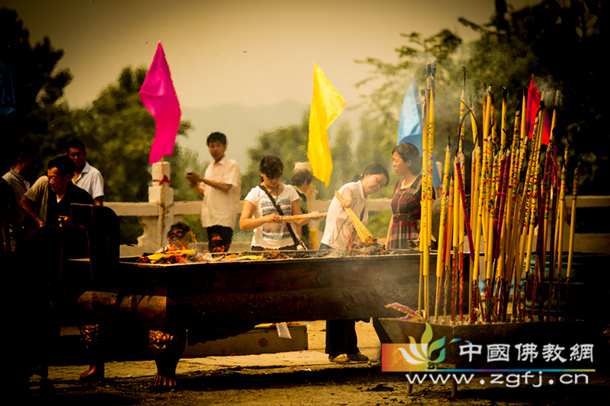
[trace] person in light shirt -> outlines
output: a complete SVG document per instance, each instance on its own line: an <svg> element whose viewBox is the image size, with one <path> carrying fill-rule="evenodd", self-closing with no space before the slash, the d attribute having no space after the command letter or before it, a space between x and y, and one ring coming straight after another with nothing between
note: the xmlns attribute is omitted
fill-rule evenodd
<svg viewBox="0 0 610 406"><path fill-rule="evenodd" d="M367 201L368 196L379 192L389 182L389 176L387 170L379 164L371 164L351 182L344 185L338 191L342 198L342 203L334 196L329 207L326 224L320 247L321 250L330 249L345 251L351 242L358 239L355 228L345 209L350 208L363 224L367 224L369 213ZM357 343L356 325L357 319L326 320L326 346L325 351L329 356L329 362L343 363L352 361L357 362L366 362L370 359L360 352Z"/></svg>
<svg viewBox="0 0 610 406"><path fill-rule="evenodd" d="M206 169L204 177L194 172L188 172L185 176L191 186L203 199L201 214L201 224L206 229L208 237L208 248L210 252L225 252L229 251L233 236L239 205L241 182L239 166L236 161L227 157L226 152L228 146L226 134L214 132L208 136L207 141L208 148L213 161Z"/></svg>
<svg viewBox="0 0 610 406"><path fill-rule="evenodd" d="M252 189L245 198L240 219L240 229L246 231L254 231L251 249L255 251L263 251L267 249L286 250L297 250L299 245L299 240L294 227L306 224L310 219L302 219L288 223L283 220L282 216L302 215L298 194L293 186L282 183L283 164L279 156L267 155L262 158L259 165L261 180L260 184Z"/></svg>
<svg viewBox="0 0 610 406"><path fill-rule="evenodd" d="M74 163L76 167L72 181L75 185L87 191L91 196L95 205L103 205L104 195L104 181L101 172L86 161L87 153L83 142L79 140L72 140L66 144L66 154Z"/></svg>

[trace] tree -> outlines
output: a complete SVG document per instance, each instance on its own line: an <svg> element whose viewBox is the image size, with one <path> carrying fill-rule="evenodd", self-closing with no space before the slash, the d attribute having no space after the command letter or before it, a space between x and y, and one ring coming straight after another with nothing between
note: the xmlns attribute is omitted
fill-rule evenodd
<svg viewBox="0 0 610 406"><path fill-rule="evenodd" d="M293 168L295 163L307 161L308 116L303 115L301 123L268 131L264 131L258 136L256 145L248 150L249 163L246 172L242 177L242 199L254 187L260 182L259 164L263 156L268 155L274 155L279 157L282 161L284 165L284 172L283 176L284 182L291 177Z"/></svg>
<svg viewBox="0 0 610 406"><path fill-rule="evenodd" d="M89 161L102 172L105 180L105 200L130 202L147 201L150 178L148 161L150 148L155 135L155 126L154 119L142 104L138 94L146 75L146 69L141 67L136 69L129 67L122 70L116 82L104 89L90 107L68 111L55 117L53 123L55 154L65 153L63 147L70 138L80 139L86 145ZM177 145L173 155L166 158L170 163L177 162L181 151ZM190 123L182 121L178 133L183 136L190 127Z"/></svg>
<svg viewBox="0 0 610 406"><path fill-rule="evenodd" d="M258 136L256 145L248 150L249 163L246 171L242 176L242 199L254 187L260 182L259 163L264 155L275 155L281 158L284 165L283 181L289 183L293 172L294 165L298 162L304 162L308 160L307 155L309 128L309 112L305 111L300 124L263 132ZM355 160L351 152L351 145L352 141L351 130L348 123L345 123L337 129L337 135L333 136L334 127L329 128L329 142L331 142L331 155L333 163L333 169L330 182L328 187L316 178L312 182L318 192L318 199L327 199L332 198L334 191L342 185L353 178L356 173Z"/></svg>
<svg viewBox="0 0 610 406"><path fill-rule="evenodd" d="M254 187L260 183L259 163L264 155L275 155L281 158L284 165L283 182L290 183L295 163L307 161L307 152L309 129L309 112L305 110L300 124L264 132L259 135L256 145L248 150L249 162L246 172L242 176L242 199ZM328 187L315 177L312 182L317 192L317 200L328 200L333 198L335 190L339 190L341 186L350 181L365 167L359 164L362 161L358 155L353 153L352 143L352 133L349 123L344 122L335 130L332 126L329 130L329 142L331 142L331 153L333 169ZM241 233L237 231L238 238L245 239L249 237L250 233ZM387 231L387 220L384 226ZM322 219L322 231L324 222Z"/></svg>
<svg viewBox="0 0 610 406"><path fill-rule="evenodd" d="M610 187L607 183L598 181L610 175L607 150L601 146L608 145L609 135L605 105L605 94L599 90L608 88L608 80L601 50L606 47L605 18L601 3L585 0L562 2L555 0L544 0L538 5L508 12L504 1L496 2L504 6L498 8L489 25L479 26L462 19L463 23L478 31L482 37L473 43L467 64L468 68L477 72L481 81L506 86L518 95L528 84L533 74L540 90L545 91L547 108L552 108L554 104L555 89L561 91L561 100L558 110L558 122L556 136L558 147L557 155L562 158L565 145L570 144L571 153L569 169L570 173L580 163L581 181L578 193L591 194L610 194ZM512 108L517 107L519 96L512 100Z"/></svg>
<svg viewBox="0 0 610 406"><path fill-rule="evenodd" d="M332 139L331 154L333 165L333 169L328 187L325 187L323 183L316 180L316 187L319 191L317 198L323 200L333 199L334 190L339 190L341 186L353 179L362 169L359 165L359 157L352 148L353 140L351 127L348 122L342 122L336 130L336 134Z"/></svg>
<svg viewBox="0 0 610 406"><path fill-rule="evenodd" d="M609 194L610 186L601 182L592 183L609 175L608 152L599 146L608 144L604 93L598 90L608 88L608 79L603 70L602 57L605 44L604 17L600 3L584 0L565 2L546 0L537 5L516 10L509 9L504 0L497 0L496 11L488 24L481 26L461 18L459 22L479 32L480 38L461 48L461 40L447 30L441 30L437 35L424 39L418 33L404 34L410 45L396 49L400 61L395 64L386 63L374 58L358 61L373 66L373 75L360 83L380 82L369 98L365 132L375 131L378 142L373 145L359 147L359 151L374 155L373 147L381 150L382 157L391 143L386 140L395 137L402 100L412 77L421 85L426 75L425 64L436 61L435 124L435 152L437 157L443 157L447 139L451 139L454 149L459 127L459 96L464 87L468 104L473 104L478 121L481 116L482 89L491 87L493 92L500 95L504 87L509 91L508 120L521 103L523 89L527 89L533 74L541 91L545 91L547 108L552 108L555 90L561 90L562 98L558 110L558 122L556 136L558 147L557 156L562 157L564 146L569 143L572 151L570 163L573 170L579 159L582 178L579 193ZM500 97L496 96L496 122L499 123ZM467 156L472 149L471 143L464 148ZM371 138L362 136L361 143ZM587 63L572 63L573 60ZM467 131L471 131L467 120Z"/></svg>
<svg viewBox="0 0 610 406"><path fill-rule="evenodd" d="M435 110L437 118L435 129L435 149L436 157L444 156L444 150L449 138L455 139L457 135L455 129L459 122L459 100L462 82L456 81L456 56L462 43L461 39L448 30L444 29L426 39L416 32L401 35L407 39L408 44L396 49L399 60L396 64L388 63L370 57L356 62L373 66L372 74L357 84L358 87L372 83L378 84L370 95L365 96L367 109L361 119L361 136L357 151L361 166L376 162L381 163L390 162L392 149L396 145L399 117L404 97L413 78L421 91L425 90L429 67L434 68L432 73L435 78ZM391 190L386 189L382 192L382 196L391 196Z"/></svg>
<svg viewBox="0 0 610 406"><path fill-rule="evenodd" d="M63 55L63 51L53 47L49 38L45 37L33 47L30 43L29 33L15 11L2 8L0 12L0 66L10 68L14 93L14 111L7 115L0 115L0 141L3 145L1 158L4 167L20 144L31 143L39 143L51 136L52 130L49 126L49 119L55 110L65 109L57 103L63 95L64 89L73 78L68 68L55 73L57 64Z"/></svg>
<svg viewBox="0 0 610 406"><path fill-rule="evenodd" d="M99 169L104 177L105 201L134 202L148 202L148 188L151 184L149 153L155 133L155 120L140 101L139 92L146 76L147 69L126 67L121 72L116 81L104 89L91 105L83 109L70 110L63 108L60 114L55 114L50 121L54 131L51 144L46 147L46 152L53 156L65 153L64 146L67 141L74 138L82 140L87 149L87 160L94 166ZM186 154L187 160L182 160L182 148L177 144L172 155L165 158L172 168L171 181L178 197L185 196L191 192L184 178L185 168L197 169L197 155L191 152ZM122 243L134 243L141 231L136 219L121 218ZM189 121L182 121L178 133L183 136L190 127Z"/></svg>

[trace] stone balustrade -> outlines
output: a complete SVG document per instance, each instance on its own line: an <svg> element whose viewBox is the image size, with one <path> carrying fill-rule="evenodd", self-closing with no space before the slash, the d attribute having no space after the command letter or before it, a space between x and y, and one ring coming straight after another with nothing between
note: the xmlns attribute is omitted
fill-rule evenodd
<svg viewBox="0 0 610 406"><path fill-rule="evenodd" d="M200 214L202 201L173 201L173 190L165 180L169 178L170 168L168 162L161 162L153 165L152 172L153 183L149 190L149 203L105 202L105 205L113 209L118 216L137 216L145 231L138 239L136 246L121 245L121 256L141 255L145 252L153 252L165 244L167 232L170 226L176 222L181 221L183 216L187 215ZM606 253L610 254L610 233L596 233L580 233L575 237L574 252ZM577 208L610 208L610 196L577 196ZM391 199L369 199L369 211L391 210ZM318 200L313 197L308 200L310 211L326 212L331 200ZM250 243L232 243L231 251L243 251L249 249ZM565 221L564 247L567 251L569 225ZM572 196L566 196L568 219L572 202ZM313 223L311 228L316 228L317 224Z"/></svg>

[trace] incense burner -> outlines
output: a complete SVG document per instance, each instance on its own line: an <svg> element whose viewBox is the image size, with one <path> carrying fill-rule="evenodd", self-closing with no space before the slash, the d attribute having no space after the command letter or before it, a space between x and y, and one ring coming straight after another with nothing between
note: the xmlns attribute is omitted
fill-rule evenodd
<svg viewBox="0 0 610 406"><path fill-rule="evenodd" d="M93 282L78 300L89 334L82 338L91 350L92 366L82 377L94 380L103 376L104 354L112 358L112 349L104 349L103 340L93 341L87 338L105 337L111 330L128 339L129 335L143 337L133 330L148 330L148 343L158 368L156 386L175 386L175 367L182 354L187 330L189 342L203 342L240 334L261 323L338 319L363 319L394 316L400 313L385 306L395 302L416 308L418 304L420 254L416 252L396 252L386 255L346 256L318 251L297 251L299 258L234 262L167 264L138 263L136 258L119 258L112 239L99 238L103 225L112 224L106 218L113 214L94 207L85 209L81 216L73 216L90 230L89 234L99 239L91 242L91 259L78 262L80 266L91 267ZM434 294L432 286L428 296L433 300Z"/></svg>

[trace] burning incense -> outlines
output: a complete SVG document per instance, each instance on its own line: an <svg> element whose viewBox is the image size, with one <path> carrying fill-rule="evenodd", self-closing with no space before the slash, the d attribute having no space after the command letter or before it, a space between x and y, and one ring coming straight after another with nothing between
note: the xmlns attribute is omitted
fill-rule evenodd
<svg viewBox="0 0 610 406"><path fill-rule="evenodd" d="M557 265L558 285L560 286L562 278L563 258L563 236L565 196L567 177L567 169L570 146L567 144L564 153L564 162L562 167L559 191L559 196L557 216L556 244L557 248ZM560 294L560 289L558 289L558 295L557 300L559 306Z"/></svg>
<svg viewBox="0 0 610 406"><path fill-rule="evenodd" d="M468 238L470 250L470 267L468 307L470 323L483 319L489 322L506 321L510 308L509 299L513 291L511 321L523 320L527 302L529 320L538 315L541 320L547 319L545 313L551 314L552 302L559 303L563 247L563 220L565 209L565 190L567 162L562 169L560 185L555 155L554 132L556 120L556 109L553 114L552 131L548 148L542 144L545 114L543 102L535 115L531 141L526 130L527 90L523 92L521 105L515 112L512 139L507 131L508 89L503 87L500 120L496 123L496 112L492 87L484 85L482 95L482 131L477 128L475 110L466 106L463 89L460 98L460 127L452 177L448 177L450 160L448 144L445 159L438 244L438 258L436 266L436 297L434 320L438 320L442 300L441 293L444 287L443 315L446 321L449 311L453 322L459 309L459 318L463 321L463 259L464 239ZM419 301L424 294L424 314L428 315L428 286L433 194L432 181L434 134L434 97L433 78L429 66L426 100L423 152L422 231L420 235L421 268ZM471 166L470 200L466 201L463 143L465 115L470 114L474 144ZM571 272L575 222L574 218L577 190L575 185L573 199L567 283ZM526 297L522 292L522 278L525 282ZM548 289L542 289L546 277L549 283ZM484 297L480 288L484 283ZM550 262L547 274L547 256ZM531 310L528 302L531 293Z"/></svg>
<svg viewBox="0 0 610 406"><path fill-rule="evenodd" d="M406 314L405 319L411 318L422 322L427 321L419 315L413 310L407 306L399 303L392 303L385 306L387 308L392 308L398 310L403 313Z"/></svg>
<svg viewBox="0 0 610 406"><path fill-rule="evenodd" d="M579 167L578 164L574 172L573 187L573 193L571 205L570 230L569 239L568 256L568 260L566 278L566 301L568 295L569 289L569 285L572 269L574 242L575 229L576 225L575 219L577 200L579 173L578 171Z"/></svg>
<svg viewBox="0 0 610 406"><path fill-rule="evenodd" d="M429 95L427 114L427 137L424 141L426 152L423 157L424 161L425 176L425 180L422 187L425 188L425 196L422 196L422 204L425 200L425 210L422 205L422 224L426 223L426 228L424 234L425 245L423 247L423 266L422 270L424 285L424 311L427 319L429 315L429 269L432 221L433 185L433 164L434 126L435 121L434 114L434 97L433 76L429 73L427 83Z"/></svg>
<svg viewBox="0 0 610 406"><path fill-rule="evenodd" d="M352 222L360 240L363 244L369 245L373 243L375 239L371 233L355 214L351 208L348 207L344 209ZM340 203L344 203L344 198L340 195L338 191L335 191L334 195Z"/></svg>
<svg viewBox="0 0 610 406"><path fill-rule="evenodd" d="M445 236L445 228L447 204L447 198L449 186L449 167L451 158L450 155L450 145L448 144L446 148L445 160L443 176L443 184L440 219L438 253L445 253L444 252L444 248L447 243ZM436 274L437 279L436 290L435 320L438 320L438 309L439 303L441 278L445 259L443 254L443 258L441 260L441 255L437 255Z"/></svg>
<svg viewBox="0 0 610 406"><path fill-rule="evenodd" d="M454 231L452 226L453 222L453 218L457 213L454 207L454 194L458 192L455 190L457 186L453 181L451 176L449 191L447 221L447 226L445 230L445 240L446 242L443 254L445 266L445 281L446 279L445 288L445 310L444 315L446 321L446 317L448 309L448 302L450 301L453 291L449 294L446 292L449 285L450 279L454 277L453 267L451 265L451 245L449 242Z"/></svg>

